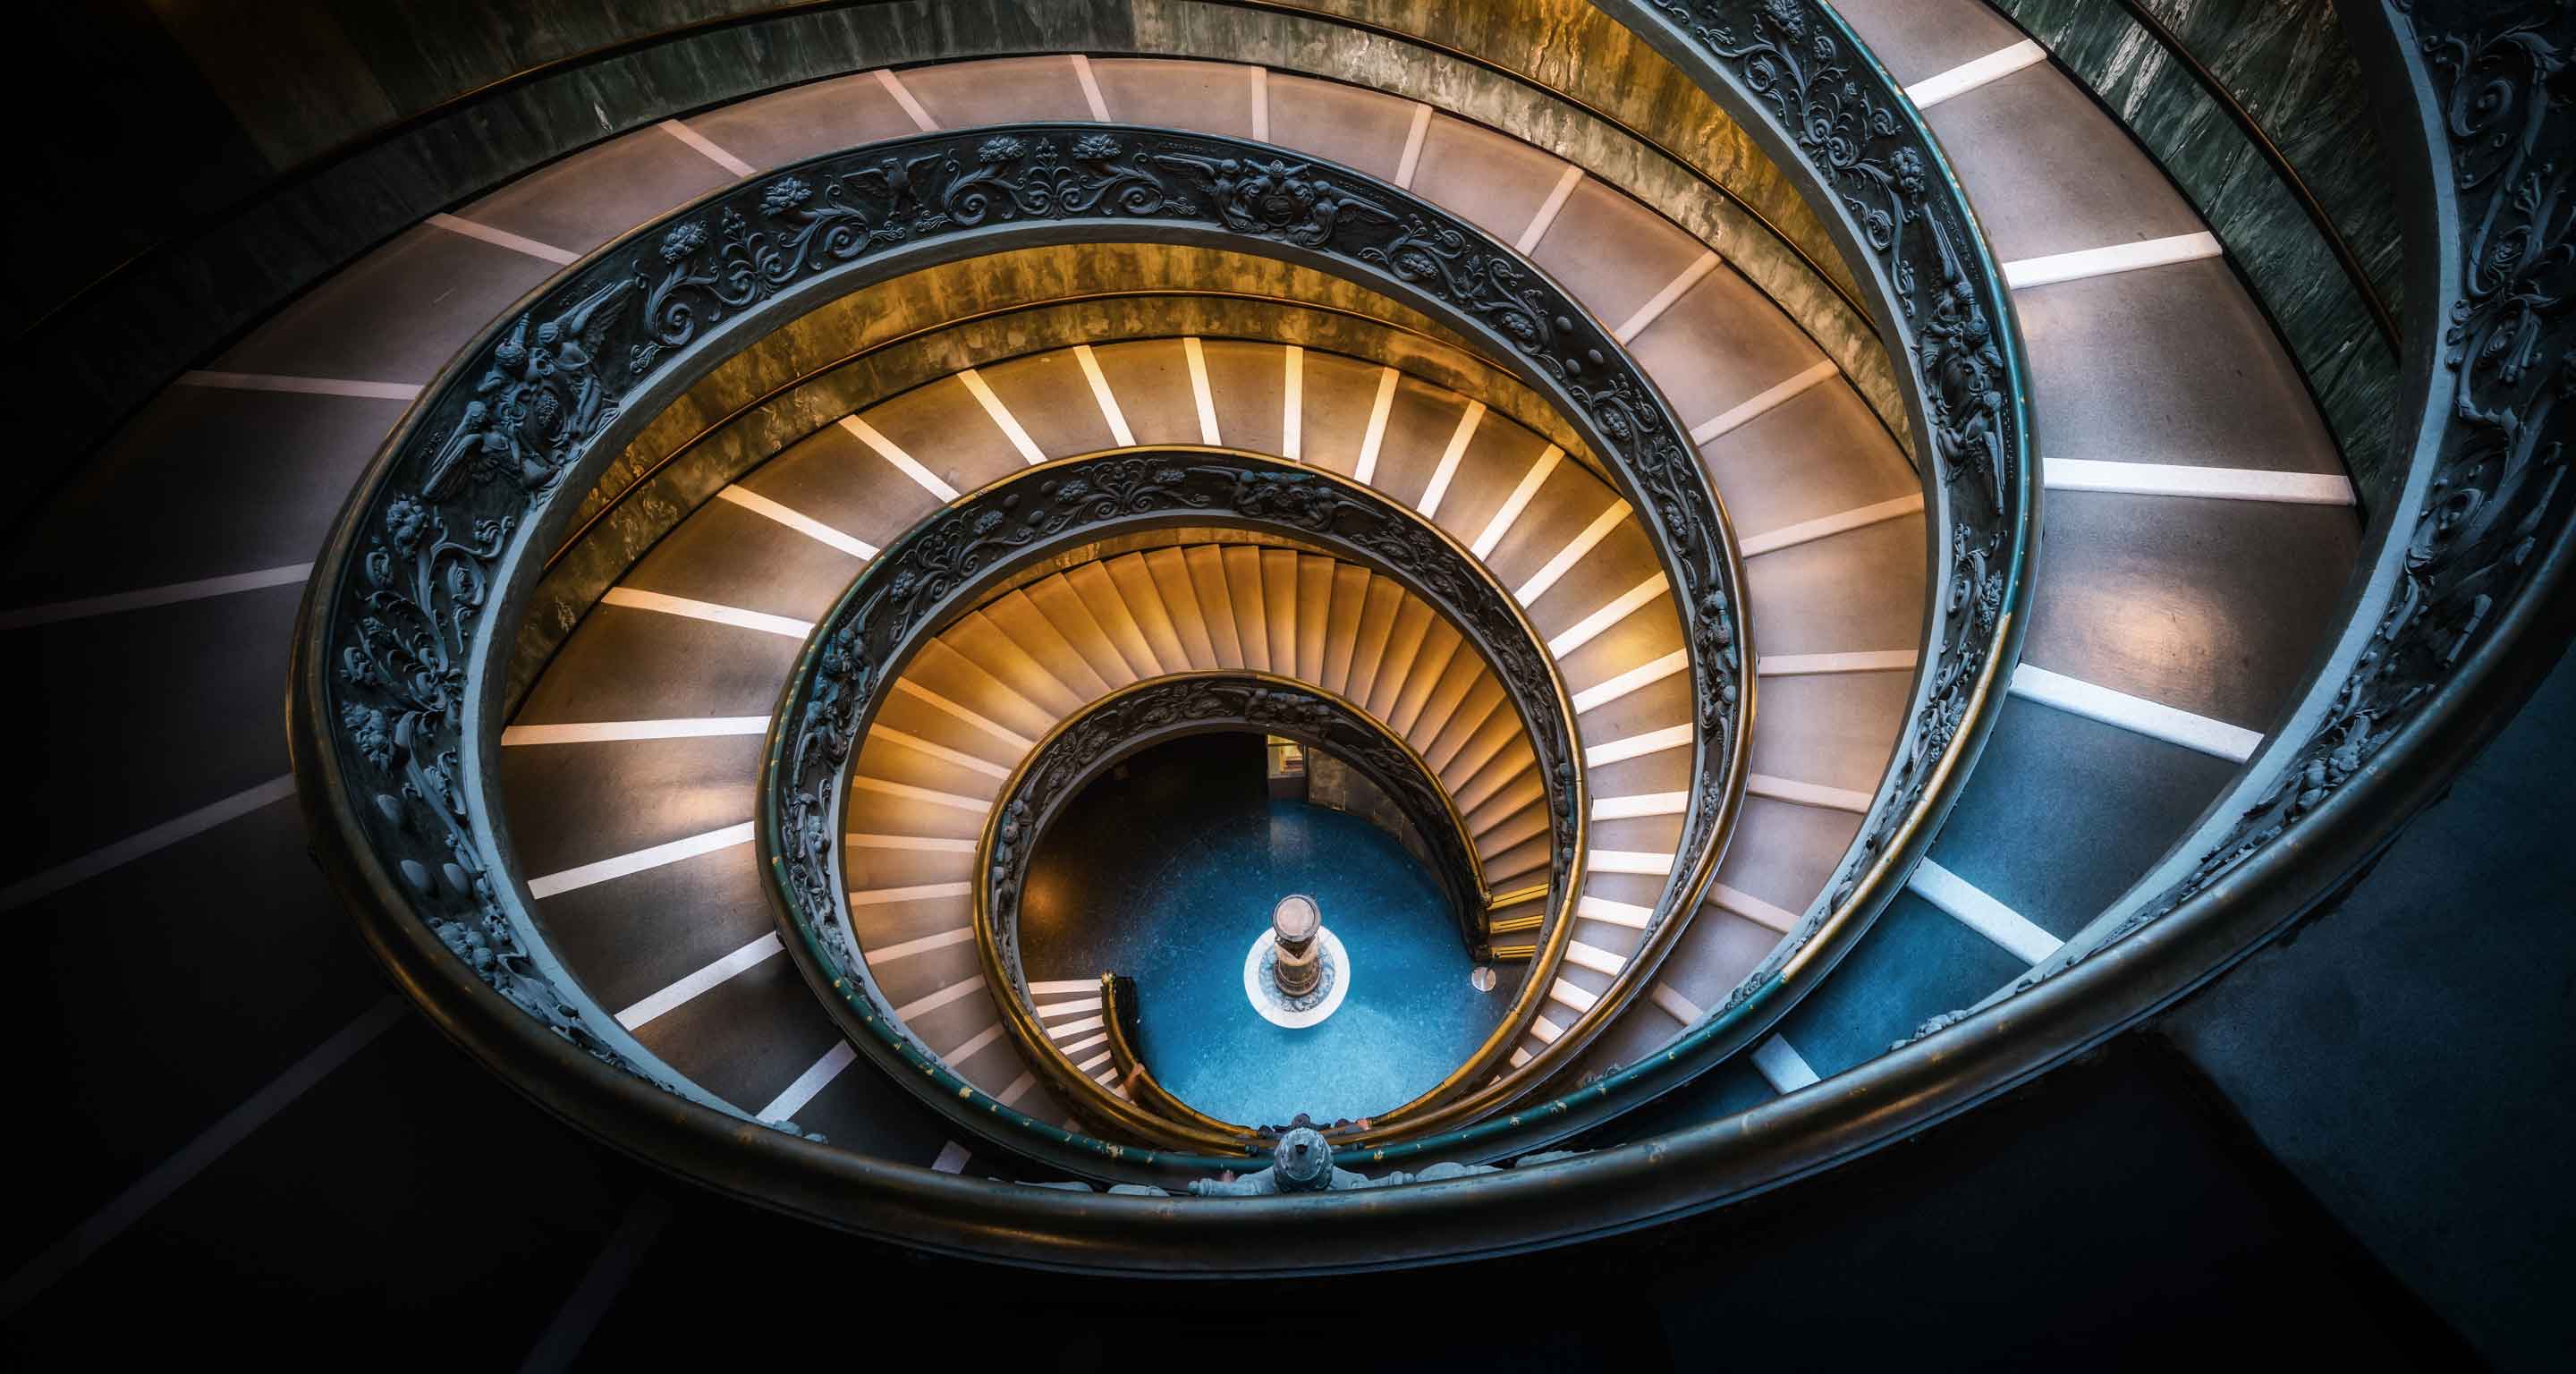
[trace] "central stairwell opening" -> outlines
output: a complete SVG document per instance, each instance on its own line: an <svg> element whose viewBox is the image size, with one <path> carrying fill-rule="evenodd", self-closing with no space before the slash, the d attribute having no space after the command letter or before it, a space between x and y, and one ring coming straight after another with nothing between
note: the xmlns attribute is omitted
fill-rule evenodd
<svg viewBox="0 0 2576 1374"><path fill-rule="evenodd" d="M1510 1003L1510 993L1479 991L1473 974L1485 966L1463 945L1444 885L1394 834L1361 817L1304 799L1273 796L1266 785L1266 736L1248 731L1199 735L1150 747L1090 784L1039 843L1021 905L1020 953L1035 985L1098 971L1133 980L1138 1053L1168 1092L1197 1110L1226 1120L1279 1125L1303 1113L1319 1123L1365 1118L1430 1090L1490 1033ZM1268 944L1273 906L1288 894L1308 895L1319 906L1336 961L1314 1017L1267 1017L1253 999L1247 957ZM1038 1009L1052 1037L1083 1067L1107 1066L1108 1038L1094 997L1041 997Z"/></svg>

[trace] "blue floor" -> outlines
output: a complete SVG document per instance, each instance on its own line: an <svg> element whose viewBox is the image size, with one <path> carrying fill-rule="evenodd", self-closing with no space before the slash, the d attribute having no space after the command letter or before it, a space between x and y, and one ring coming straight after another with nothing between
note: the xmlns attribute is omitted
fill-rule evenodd
<svg viewBox="0 0 2576 1374"><path fill-rule="evenodd" d="M1319 1122L1362 1117L1405 1102L1434 1085L1486 1037L1509 1004L1513 982L1482 994L1470 985L1471 962L1437 883L1392 836L1347 813L1266 797L1259 737L1215 736L1177 742L1131 760L1127 777L1097 782L1047 837L1031 876L1022 947L1032 979L1086 977L1110 970L1136 979L1144 1061L1167 1089L1200 1111L1241 1124L1283 1124L1302 1111ZM1244 958L1279 896L1294 891L1313 896L1350 957L1349 990L1341 1007L1319 1025L1293 1030L1272 1024L1254 1011L1243 991Z"/></svg>

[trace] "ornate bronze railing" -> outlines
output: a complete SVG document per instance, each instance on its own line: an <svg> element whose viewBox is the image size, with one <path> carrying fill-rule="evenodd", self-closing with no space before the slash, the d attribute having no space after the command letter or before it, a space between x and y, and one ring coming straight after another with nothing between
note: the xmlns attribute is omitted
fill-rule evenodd
<svg viewBox="0 0 2576 1374"><path fill-rule="evenodd" d="M1692 649L1700 787L1685 818L1681 860L1656 908L1658 933L1695 904L1715 866L1727 779L1739 776L1747 690L1731 541L1677 423L1599 325L1509 252L1397 190L1224 139L1068 125L925 137L813 162L720 194L601 251L482 341L426 394L366 482L316 578L298 676L298 765L324 832L345 849L344 881L389 919L369 922L399 968L438 948L463 952L475 977L602 1061L691 1092L640 1052L543 952L482 788L487 629L515 609L528 545L551 547L557 490L586 480L625 416L647 414L749 324L881 271L1029 238L1160 237L1240 243L1367 280L1482 337L1573 418L1656 539ZM1720 1013L1652 1062L1513 1117L1394 1149L1503 1153L1532 1148L1680 1082L1749 1042L1850 945L1920 852L1991 718L1989 686L2011 655L2035 508L2023 387L2001 281L1942 162L1892 87L1821 8L1726 6L1734 26L1631 20L1754 122L1794 171L1812 178L1888 309L1882 324L1910 361L1943 589L1899 759L1834 890ZM403 784L364 793L347 784L360 768ZM403 557L415 563L406 589L384 581Z"/></svg>
<svg viewBox="0 0 2576 1374"><path fill-rule="evenodd" d="M548 954L484 785L495 728L491 627L510 623L573 504L553 499L567 486L580 491L630 430L736 344L834 291L924 264L1023 243L1115 238L1212 242L1293 259L1364 281L1476 337L1564 413L1644 521L1670 577L1693 656L1696 788L1657 926L1690 911L1714 867L1742 774L1746 711L1736 554L1717 503L1670 410L1602 328L1541 274L1477 231L1396 189L1229 139L1089 126L1019 126L903 140L810 162L714 195L593 254L476 343L425 392L362 484L313 582L297 676L298 766L329 832L352 856L351 884L400 938L432 940L463 958L481 982L589 1052L705 1105L717 1105L644 1053ZM1570 756L1541 759L1559 799L1577 777Z"/></svg>
<svg viewBox="0 0 2576 1374"><path fill-rule="evenodd" d="M916 526L873 559L817 626L789 677L764 752L757 837L788 947L860 1051L960 1128L998 1135L1019 1151L1095 1176L1154 1179L1174 1168L1221 1169L1239 1162L1250 1136L1142 1114L1058 1062L984 909L978 912L979 945L1004 1018L1028 1061L1077 1102L1153 1148L1140 1150L1036 1120L973 1088L905 1027L876 987L848 918L840 823L850 770L882 699L922 645L1019 569L1127 534L1186 524L1240 528L1285 536L1339 553L1393 577L1447 619L1495 674L1526 732L1543 779L1554 847L1549 881L1554 914L1539 963L1551 971L1570 937L1588 812L1569 695L1533 626L1503 587L1435 524L1352 481L1312 467L1211 448L1159 448L1068 458L1021 470L968 495ZM1533 975L1488 1040L1423 1099L1386 1114L1422 1111L1486 1079L1539 1006L1547 980ZM1008 790L985 840L981 904L1024 863L1034 832L1013 829ZM1476 939L1481 902L1461 896L1462 935ZM1064 726L1029 757L1042 763Z"/></svg>
<svg viewBox="0 0 2576 1374"><path fill-rule="evenodd" d="M1176 1133L1233 1152L1257 1150L1268 1144L1262 1127L1223 1122L1193 1109L1124 1102L1082 1072L1042 1026L1018 950L1020 901L1037 847L1064 808L1105 771L1136 753L1168 740L1222 730L1255 730L1322 750L1359 771L1397 806L1432 853L1434 874L1471 949L1480 941L1485 895L1466 825L1430 768L1403 738L1359 705L1310 683L1263 672L1212 669L1147 678L1097 699L1063 721L1023 759L999 792L977 849L973 928L987 986L994 989L1009 1034L1027 1063L1077 1112L1149 1144L1166 1144ZM1506 1047L1524 1031L1539 999L1528 987L1488 1042ZM1490 1070L1490 1052L1475 1055L1443 1083L1468 1082ZM1122 1030L1112 1034L1112 1054L1135 1058ZM1105 1000L1104 1023L1117 1008Z"/></svg>

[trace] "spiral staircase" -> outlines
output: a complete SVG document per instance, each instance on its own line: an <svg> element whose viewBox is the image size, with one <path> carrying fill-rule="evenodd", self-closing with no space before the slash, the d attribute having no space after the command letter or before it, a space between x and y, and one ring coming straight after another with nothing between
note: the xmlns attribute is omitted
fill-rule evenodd
<svg viewBox="0 0 2576 1374"><path fill-rule="evenodd" d="M2366 893L2403 828L2513 715L2564 646L2565 14L2511 28L2502 5L2342 5L2408 222L2392 418L2365 447L2342 417L2362 362L2318 363L2272 245L2229 236L2152 150L2156 116L2123 107L2034 37L2036 8L1974 1L1237 5L1216 0L944 14L866 3L750 9L622 40L455 98L441 118L699 49L728 46L741 88L718 100L659 93L303 280L245 289L254 319L77 446L13 537L1 629L34 734L34 798L0 901L41 952L17 1003L43 1126L0 1303L34 1363L102 1339L96 1314L138 1292L226 1272L247 1286L208 1301L245 1322L289 1293L421 1331L415 1358L525 1359L533 1368L667 1352L816 1276L862 1291L1096 1318L1149 1280L1429 1267L1415 1279L1311 1279L1350 1303L1532 1295L1586 1334L1561 1354L1686 1359L1706 1320L1655 1296L1663 1346L1595 1324L1635 1275L1755 1281L1731 1240L1823 1270L1838 1250L1956 1235L1922 1200L1964 1157L2028 1161L2065 1123L2138 1142L2100 1083L2148 1023L2315 912ZM1117 970L1023 959L1015 923L1024 871L1072 787L1170 720L1116 709L1155 690L1234 684L1226 727L1259 731L1279 700L1384 744L1470 953L1497 978L1489 1040L1434 1090L1320 1131L1321 1173L1293 1166L1279 1125L1219 1121L1174 1099L1138 1053ZM2424 1314L2346 1241L2316 1242L2354 1346L2433 1361L2512 1348L2461 1313ZM1388 1360L1547 1358L1493 1313ZM1942 1362L2015 1345L1999 1312Z"/></svg>

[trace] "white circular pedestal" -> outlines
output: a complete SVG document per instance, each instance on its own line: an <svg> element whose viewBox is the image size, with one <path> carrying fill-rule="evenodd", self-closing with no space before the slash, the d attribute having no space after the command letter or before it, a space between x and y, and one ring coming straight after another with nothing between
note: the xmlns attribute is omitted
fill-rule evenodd
<svg viewBox="0 0 2576 1374"><path fill-rule="evenodd" d="M1247 953L1244 969L1244 990L1254 1009L1269 1022L1287 1028L1308 1028L1330 1017L1343 1003L1350 985L1350 965L1346 951L1336 935L1327 928L1318 927L1321 977L1317 990L1304 998L1290 999L1279 991L1274 978L1275 946L1272 930L1263 928Z"/></svg>

